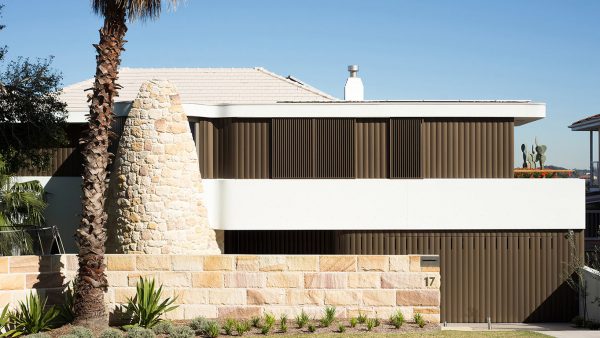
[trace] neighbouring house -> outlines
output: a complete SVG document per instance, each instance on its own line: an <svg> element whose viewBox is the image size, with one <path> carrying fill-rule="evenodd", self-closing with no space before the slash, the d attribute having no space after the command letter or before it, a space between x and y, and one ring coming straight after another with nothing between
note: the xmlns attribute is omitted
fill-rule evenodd
<svg viewBox="0 0 600 338"><path fill-rule="evenodd" d="M585 224L585 189L583 180L569 179L542 180L514 179L514 128L545 117L545 104L518 100L363 100L362 84L352 67L343 101L290 77L283 77L259 68L219 69L121 69L119 81L123 88L116 104L115 134L140 139L121 142L151 152L154 146L143 142L146 122L126 122L133 108L137 118L153 118L144 114L144 99L132 104L145 80L160 79L176 85L190 128L184 132L193 139L203 186L202 199L207 212L200 214L216 232L221 252L229 254L439 255L441 270L441 322L521 322L570 321L579 311L575 293L565 284L571 254L582 255ZM81 162L74 143L70 148L56 149L51 169L41 172L21 172L21 176L34 176L45 184L49 197L48 222L59 226L68 250L75 251L71 236L78 222ZM154 233L160 229L128 209L116 216L122 221L133 217L144 229L124 235L118 228L112 238L128 240L116 250L154 252ZM63 96L68 103L70 128L74 142L85 121L87 106L84 89L89 88L92 79L66 87ZM136 168L137 177L126 176L122 168L135 166L136 157L115 146L120 182L153 181L145 168ZM155 205L141 207L148 218L163 210ZM184 211L187 200L172 204L175 216ZM183 170L188 166L177 164L167 170ZM172 184L187 189L184 179ZM193 222L195 216L186 215L182 222ZM173 233L173 241L188 236Z"/></svg>

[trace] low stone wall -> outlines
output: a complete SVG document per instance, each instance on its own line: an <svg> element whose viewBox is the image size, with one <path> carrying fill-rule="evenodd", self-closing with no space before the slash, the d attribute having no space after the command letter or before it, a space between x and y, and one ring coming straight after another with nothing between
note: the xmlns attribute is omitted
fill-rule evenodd
<svg viewBox="0 0 600 338"><path fill-rule="evenodd" d="M152 277L164 286L165 296L176 296L179 307L167 316L172 319L190 319L197 316L212 318L261 316L265 313L286 314L291 317L303 310L318 319L327 305L336 306L339 318L356 316L359 312L384 319L400 309L409 320L415 312L422 313L427 321L439 322L440 288L439 260L437 256L366 256L346 255L342 256L224 255L205 256L199 255L115 255L106 256L107 275L110 286L106 295L107 304L111 310L135 294L135 285L140 276ZM61 302L63 285L75 277L78 258L74 255L0 257L0 306L9 303L14 305L32 290L48 296L51 302Z"/></svg>

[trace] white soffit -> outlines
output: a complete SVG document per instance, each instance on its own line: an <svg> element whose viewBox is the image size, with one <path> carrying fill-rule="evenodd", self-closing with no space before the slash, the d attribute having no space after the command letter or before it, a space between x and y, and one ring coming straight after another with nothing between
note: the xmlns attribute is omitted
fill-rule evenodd
<svg viewBox="0 0 600 338"><path fill-rule="evenodd" d="M220 118L275 118L298 117L333 117L364 118L416 117L452 118L456 117L473 118L514 118L517 126L541 119L546 116L546 103L535 103L527 101L371 101L353 102L335 101L331 102L252 104L225 104L217 105L183 104L186 114L191 117ZM132 104L122 102L115 105L115 113L119 116L126 116ZM71 112L69 116L69 123L78 123L85 122L85 113Z"/></svg>

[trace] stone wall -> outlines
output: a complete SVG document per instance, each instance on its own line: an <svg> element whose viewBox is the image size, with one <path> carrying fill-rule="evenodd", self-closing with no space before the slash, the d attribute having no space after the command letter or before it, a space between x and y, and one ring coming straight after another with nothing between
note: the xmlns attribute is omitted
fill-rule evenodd
<svg viewBox="0 0 600 338"><path fill-rule="evenodd" d="M212 256L190 255L107 255L106 259L108 280L110 285L105 299L111 310L135 294L135 285L140 276L153 277L163 285L166 296L176 296L179 307L167 316L172 319L190 319L200 315L211 318L260 316L266 313L280 314L286 313L291 317L304 310L311 316L320 317L326 305L336 306L339 317L356 316L359 312L386 319L399 308L409 320L415 312L422 313L427 320L439 323L440 299L440 277L438 260L422 259L438 256L290 256L218 255ZM48 296L51 302L61 301L62 286L74 277L77 266L76 255L0 257L0 306L9 303L14 305L33 289Z"/></svg>
<svg viewBox="0 0 600 338"><path fill-rule="evenodd" d="M116 156L113 174L110 181L108 211L109 251L117 253L177 254L216 254L220 253L216 240L215 232L209 228L206 209L203 204L203 191L199 169L197 153L188 122L175 87L167 81L154 80L143 83L126 120Z"/></svg>

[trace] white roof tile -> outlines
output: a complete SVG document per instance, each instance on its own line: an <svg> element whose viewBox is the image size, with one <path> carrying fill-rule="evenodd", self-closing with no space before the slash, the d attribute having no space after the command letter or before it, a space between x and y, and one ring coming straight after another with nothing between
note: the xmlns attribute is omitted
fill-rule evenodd
<svg viewBox="0 0 600 338"><path fill-rule="evenodd" d="M273 103L281 101L330 101L338 100L334 97L308 85L296 82L258 67L256 68L120 68L118 83L123 87L114 102L132 101L136 96L143 81L153 79L169 80L177 87L183 103L212 104L241 103ZM92 87L93 79L90 79L64 87L61 97L67 104L69 112L86 112L88 108L85 89Z"/></svg>

